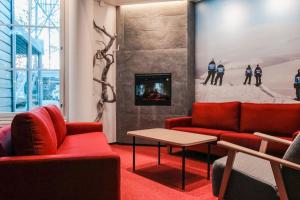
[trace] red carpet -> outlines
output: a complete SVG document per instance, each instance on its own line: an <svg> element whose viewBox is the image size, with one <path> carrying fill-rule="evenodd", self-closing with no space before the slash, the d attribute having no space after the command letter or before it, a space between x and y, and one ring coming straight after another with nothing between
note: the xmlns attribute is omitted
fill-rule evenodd
<svg viewBox="0 0 300 200"><path fill-rule="evenodd" d="M122 180L121 184L122 196L122 200L199 200L214 200L218 199L212 196L211 182L206 179L206 168L207 166L204 157L202 159L196 156L187 157L186 162L186 191L181 191L181 154L169 155L165 147L161 149L161 166L157 165L157 147L144 147L136 146L136 173L132 173L132 146L112 145L112 149L121 156L121 175Z"/></svg>

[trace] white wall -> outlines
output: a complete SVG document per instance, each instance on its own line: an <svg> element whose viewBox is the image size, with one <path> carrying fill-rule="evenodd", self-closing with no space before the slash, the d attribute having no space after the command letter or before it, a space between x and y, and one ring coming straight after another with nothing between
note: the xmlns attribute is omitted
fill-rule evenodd
<svg viewBox="0 0 300 200"><path fill-rule="evenodd" d="M65 104L67 107L67 113L69 121L92 121L91 113L93 108L90 101L92 95L92 80L93 38L92 26L93 18L93 1L79 0L66 0L66 11L65 15L66 27L65 33L66 51L66 80L66 96L67 98Z"/></svg>
<svg viewBox="0 0 300 200"><path fill-rule="evenodd" d="M105 26L106 30L111 34L116 34L116 7L107 5L105 4L100 6L96 0L94 6L94 19L98 26ZM103 117L102 121L104 125L104 131L108 138L109 142L116 142L116 103L107 103L105 105ZM116 87L116 62L111 67L107 77L109 83ZM93 105L96 105L97 101L100 97L101 93L101 85L97 83L94 83L94 92ZM100 79L102 70L106 63L97 62L94 72L94 76ZM104 41L107 45L109 38L105 36L94 31L95 40ZM103 48L103 46L95 43L94 46L94 53L98 49ZM114 53L115 54L114 50L116 49L116 44L115 42L110 53ZM94 117L97 113L95 108L92 113ZM109 94L109 98L113 95L109 89L108 90Z"/></svg>
<svg viewBox="0 0 300 200"><path fill-rule="evenodd" d="M108 32L112 33L116 33L116 8L112 6L104 5L104 7L99 7L99 3L97 1L89 0L65 0L65 103L64 101L66 115L69 121L94 121L96 114L96 100L100 95L101 91L99 86L95 85L93 81L93 76L99 74L103 66L100 63L94 73L93 66L93 56L96 50L99 46L96 45L96 40L102 40L107 41L107 39L95 32L93 28L93 18L101 26L105 25ZM107 104L105 108L104 117L103 116L104 131L108 138L109 142L116 142L116 108L115 104ZM114 63L108 75L108 81L113 85L115 85L115 79L116 67Z"/></svg>

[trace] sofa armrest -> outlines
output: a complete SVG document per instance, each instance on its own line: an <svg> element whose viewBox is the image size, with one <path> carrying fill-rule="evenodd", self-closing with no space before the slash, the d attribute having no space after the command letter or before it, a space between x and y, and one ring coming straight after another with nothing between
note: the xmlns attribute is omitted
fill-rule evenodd
<svg viewBox="0 0 300 200"><path fill-rule="evenodd" d="M293 135L293 139L294 139L299 135L300 131L299 129L298 131L294 132Z"/></svg>
<svg viewBox="0 0 300 200"><path fill-rule="evenodd" d="M170 129L174 127L187 127L191 126L192 118L193 117L187 116L186 117L170 118L165 120L165 128Z"/></svg>
<svg viewBox="0 0 300 200"><path fill-rule="evenodd" d="M120 199L120 157L112 153L108 153L101 155L61 155L39 156L6 157L0 158L0 170L1 174L0 185L0 192L1 200L22 200L26 195L26 199L37 200L70 199L74 200L87 199L94 199L98 197L102 199Z"/></svg>
<svg viewBox="0 0 300 200"><path fill-rule="evenodd" d="M287 160L282 159L274 156L269 155L265 153L257 151L244 147L231 143L224 141L221 141L217 142L217 144L222 147L231 151L238 152L240 152L254 156L265 160L291 168L296 170L300 170L300 165L296 163L291 162Z"/></svg>
<svg viewBox="0 0 300 200"><path fill-rule="evenodd" d="M273 142L280 143L288 146L293 142L288 140L287 140L276 137L269 135L258 132L256 132L253 134L259 137L263 139L262 140Z"/></svg>
<svg viewBox="0 0 300 200"><path fill-rule="evenodd" d="M101 122L68 122L70 123L66 123L67 133L67 135L82 134L82 133L93 132L102 132L103 130L103 126Z"/></svg>

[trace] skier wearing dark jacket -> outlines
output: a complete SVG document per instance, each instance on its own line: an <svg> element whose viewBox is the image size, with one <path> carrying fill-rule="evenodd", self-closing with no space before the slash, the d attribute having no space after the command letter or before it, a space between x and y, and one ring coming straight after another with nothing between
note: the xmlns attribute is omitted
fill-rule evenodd
<svg viewBox="0 0 300 200"><path fill-rule="evenodd" d="M260 86L262 83L261 79L262 75L262 70L258 64L257 67L255 69L255 73L254 73L256 80L256 86Z"/></svg>
<svg viewBox="0 0 300 200"><path fill-rule="evenodd" d="M214 59L211 59L213 60L209 63L208 68L208 75L204 83L203 83L205 86L211 77L211 84L213 84L214 79L216 71L216 65Z"/></svg>
<svg viewBox="0 0 300 200"><path fill-rule="evenodd" d="M223 77L225 73L225 68L221 63L221 61L216 70L217 75L215 80L214 85L217 85L218 80L220 79L219 85L221 86L222 84Z"/></svg>
<svg viewBox="0 0 300 200"><path fill-rule="evenodd" d="M299 101L300 101L300 69L298 69L298 72L295 77L294 87L296 90L296 100Z"/></svg>
<svg viewBox="0 0 300 200"><path fill-rule="evenodd" d="M248 67L246 69L245 74L246 78L245 79L244 84L245 86L248 80L248 82L249 86L251 83L251 79L253 75L252 69L250 65L248 65Z"/></svg>

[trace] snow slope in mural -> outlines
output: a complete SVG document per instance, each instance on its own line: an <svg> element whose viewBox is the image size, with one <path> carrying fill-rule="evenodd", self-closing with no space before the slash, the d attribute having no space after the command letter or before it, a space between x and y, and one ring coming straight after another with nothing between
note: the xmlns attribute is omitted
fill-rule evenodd
<svg viewBox="0 0 300 200"><path fill-rule="evenodd" d="M196 101L237 101L248 102L297 103L294 85L294 81L297 71L300 67L300 1L296 0L279 0L275 1L271 0L228 0L224 1L220 0L210 0L197 3L196 8L196 75L195 79L196 87ZM220 63L226 67L222 83L219 87L220 78L217 85L211 84L210 79L205 85L204 83L208 75L208 63L214 58L217 67ZM262 83L256 85L255 68L259 64L262 70ZM251 84L245 83L245 72L248 65L252 67L252 77Z"/></svg>

